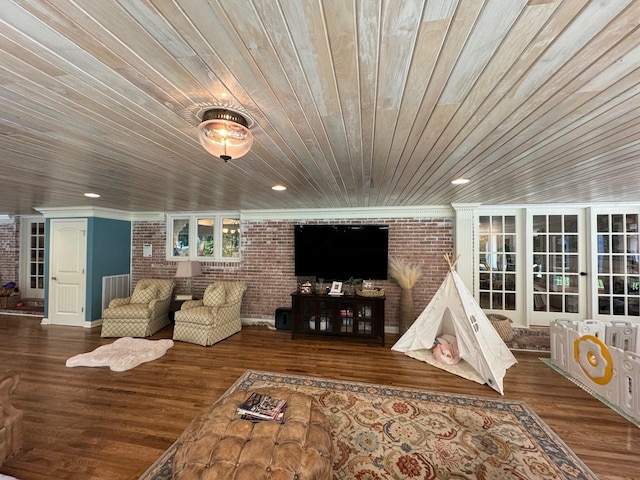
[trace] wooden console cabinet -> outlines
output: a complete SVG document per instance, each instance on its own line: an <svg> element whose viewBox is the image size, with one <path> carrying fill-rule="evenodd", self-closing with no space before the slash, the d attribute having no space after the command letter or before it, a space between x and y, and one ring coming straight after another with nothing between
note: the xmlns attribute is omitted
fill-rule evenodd
<svg viewBox="0 0 640 480"><path fill-rule="evenodd" d="M384 346L384 297L338 296L292 293L292 326L291 335L293 340L299 335L338 336L354 338L365 340L377 340Z"/></svg>

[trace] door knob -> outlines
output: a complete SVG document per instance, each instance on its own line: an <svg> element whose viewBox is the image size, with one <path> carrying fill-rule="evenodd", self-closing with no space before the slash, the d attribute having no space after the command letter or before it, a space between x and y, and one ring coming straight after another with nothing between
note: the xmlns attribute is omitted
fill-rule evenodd
<svg viewBox="0 0 640 480"><path fill-rule="evenodd" d="M51 280L57 280L57 277L53 276L52 275Z"/></svg>
<svg viewBox="0 0 640 480"><path fill-rule="evenodd" d="M586 276L588 275L587 272L580 272L580 276Z"/></svg>

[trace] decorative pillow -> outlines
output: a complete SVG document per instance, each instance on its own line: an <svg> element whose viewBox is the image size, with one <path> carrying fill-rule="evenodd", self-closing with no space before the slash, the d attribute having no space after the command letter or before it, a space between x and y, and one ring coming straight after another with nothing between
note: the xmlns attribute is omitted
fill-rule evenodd
<svg viewBox="0 0 640 480"><path fill-rule="evenodd" d="M225 303L225 297L226 297L224 285L220 284L215 284L211 287L208 287L205 291L203 298L203 305L208 306L215 306L220 305Z"/></svg>
<svg viewBox="0 0 640 480"><path fill-rule="evenodd" d="M130 303L135 304L146 304L157 297L158 293L158 287L155 285L150 285L142 286L144 285L137 284L131 297Z"/></svg>
<svg viewBox="0 0 640 480"><path fill-rule="evenodd" d="M456 365L460 360L458 349L457 340L453 335L443 334L436 338L435 342L435 346L433 350L433 355L436 360L442 363L450 365Z"/></svg>

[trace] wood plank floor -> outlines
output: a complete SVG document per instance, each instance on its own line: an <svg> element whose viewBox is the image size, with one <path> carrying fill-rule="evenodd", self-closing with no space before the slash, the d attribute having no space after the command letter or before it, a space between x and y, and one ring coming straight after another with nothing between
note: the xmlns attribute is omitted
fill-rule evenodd
<svg viewBox="0 0 640 480"><path fill-rule="evenodd" d="M167 449L199 411L216 400L247 369L262 370L478 395L494 398L501 397L489 387L465 380L391 350L395 337L387 336L387 347L331 340L290 339L289 332L261 327L244 327L242 332L209 348L178 342L163 358L117 374L106 368L65 368L65 359L114 340L99 338L100 329L40 325L40 318L0 315L0 367L20 371L21 379L13 404L25 412L25 443L23 451L0 466L0 472L23 480L78 479L136 479ZM508 370L505 380L505 398L526 401L602 480L640 479L640 430L538 360L542 353L518 353L518 364ZM172 327L167 327L152 338L171 338Z"/></svg>

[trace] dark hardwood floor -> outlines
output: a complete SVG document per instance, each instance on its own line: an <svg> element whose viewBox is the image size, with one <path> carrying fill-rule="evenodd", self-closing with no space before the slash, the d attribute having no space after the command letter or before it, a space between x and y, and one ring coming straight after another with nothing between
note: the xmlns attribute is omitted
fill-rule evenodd
<svg viewBox="0 0 640 480"><path fill-rule="evenodd" d="M106 368L65 368L65 359L115 340L99 338L100 329L40 325L40 318L0 315L0 368L14 369L22 375L13 404L25 413L25 438L23 451L0 466L0 472L23 480L104 479L136 479L168 448L199 411L216 400L247 369L261 370L410 387L421 389L480 395L493 398L501 397L493 389L449 374L389 349L396 339L387 335L387 347L332 340L290 339L290 332L259 327L244 327L242 332L209 348L178 342L163 358L126 372L115 373ZM640 430L538 360L542 353L517 353L518 364L507 371L504 398L526 401L602 480L640 479ZM151 338L171 338L172 327L167 327Z"/></svg>

